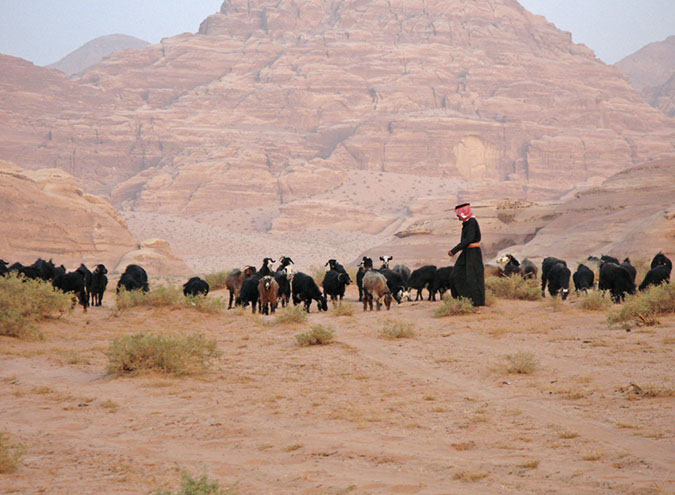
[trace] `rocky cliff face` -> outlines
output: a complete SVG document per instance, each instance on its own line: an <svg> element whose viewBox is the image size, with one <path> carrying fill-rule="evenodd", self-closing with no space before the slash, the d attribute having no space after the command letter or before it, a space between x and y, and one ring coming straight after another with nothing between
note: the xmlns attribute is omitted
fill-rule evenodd
<svg viewBox="0 0 675 495"><path fill-rule="evenodd" d="M603 176L656 155L673 151L673 123L645 105L616 70L598 61L586 47L573 44L569 35L510 0L463 2L458 0L335 2L311 0L299 7L294 1L224 1L220 11L203 21L198 35L180 35L144 49L111 56L66 89L85 105L64 108L54 117L19 112L24 121L16 123L38 149L30 149L28 162L61 164L96 191L111 192L115 204L137 209L188 213L233 206L285 202L333 187L336 171L356 169L453 177L480 183L512 182L529 198L555 197L585 178ZM17 96L17 86L4 85L5 98ZM20 151L9 148L10 159Z"/></svg>

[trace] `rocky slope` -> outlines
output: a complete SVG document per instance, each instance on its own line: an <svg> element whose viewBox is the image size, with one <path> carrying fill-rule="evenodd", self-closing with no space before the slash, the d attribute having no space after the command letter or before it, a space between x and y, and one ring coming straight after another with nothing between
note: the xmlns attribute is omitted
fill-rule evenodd
<svg viewBox="0 0 675 495"><path fill-rule="evenodd" d="M70 53L58 61L47 66L47 67L59 70L70 76L84 71L88 68L94 65L113 53L129 49L136 49L141 48L149 44L148 42L132 36L121 34L112 34L93 39Z"/></svg>

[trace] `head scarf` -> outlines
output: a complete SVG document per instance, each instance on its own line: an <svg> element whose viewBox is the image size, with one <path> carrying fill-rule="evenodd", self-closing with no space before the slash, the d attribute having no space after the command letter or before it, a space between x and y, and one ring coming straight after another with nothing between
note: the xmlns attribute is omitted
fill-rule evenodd
<svg viewBox="0 0 675 495"><path fill-rule="evenodd" d="M469 203L463 203L455 207L455 212L460 219L464 222L471 218L475 216L472 211Z"/></svg>

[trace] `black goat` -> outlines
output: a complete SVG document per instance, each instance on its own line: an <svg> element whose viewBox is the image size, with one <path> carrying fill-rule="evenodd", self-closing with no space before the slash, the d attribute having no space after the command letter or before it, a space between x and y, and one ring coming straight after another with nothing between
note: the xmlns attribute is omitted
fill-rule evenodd
<svg viewBox="0 0 675 495"><path fill-rule="evenodd" d="M91 302L91 306L101 306L103 295L107 287L108 279L106 275L109 272L103 264L98 264L92 273L92 277L89 291Z"/></svg>
<svg viewBox="0 0 675 495"><path fill-rule="evenodd" d="M207 296L209 292L210 287L208 283L204 280L199 277L191 277L183 286L183 292L184 296Z"/></svg>

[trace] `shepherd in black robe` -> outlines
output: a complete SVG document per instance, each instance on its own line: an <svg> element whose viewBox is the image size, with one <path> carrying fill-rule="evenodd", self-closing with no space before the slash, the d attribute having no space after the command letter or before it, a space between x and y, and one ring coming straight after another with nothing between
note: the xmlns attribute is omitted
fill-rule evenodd
<svg viewBox="0 0 675 495"><path fill-rule="evenodd" d="M484 268L480 245L481 235L479 226L468 202L456 206L455 211L459 219L463 222L460 242L452 249L448 253L451 258L461 251L455 263L452 273L452 297L464 297L470 299L474 306L485 306L485 291Z"/></svg>

